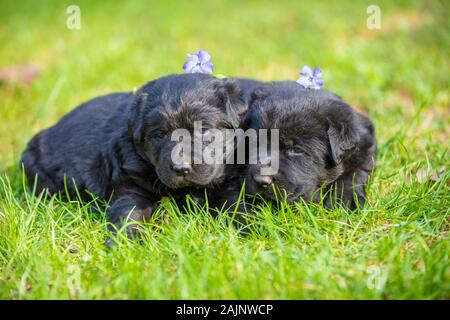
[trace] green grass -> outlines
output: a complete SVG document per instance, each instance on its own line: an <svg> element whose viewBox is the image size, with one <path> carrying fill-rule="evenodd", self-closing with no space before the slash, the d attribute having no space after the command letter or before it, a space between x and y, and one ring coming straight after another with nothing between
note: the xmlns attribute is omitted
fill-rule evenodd
<svg viewBox="0 0 450 320"><path fill-rule="evenodd" d="M0 6L0 68L27 62L39 63L43 71L31 85L5 84L0 86L0 253L0 299L111 299L176 298L193 299L222 298L271 299L331 298L344 299L450 299L449 240L450 177L449 162L450 121L449 64L450 33L448 1L377 1L382 13L382 30L367 30L366 23L368 1L310 2L287 1L254 1L162 2L110 2L76 1L81 8L82 30L67 30L65 9L73 1L1 1ZM114 250L107 250L102 243L108 235L104 216L89 214L87 205L78 202L64 203L55 198L34 198L27 192L17 163L28 140L38 131L53 124L65 113L81 102L98 95L114 91L130 90L153 78L180 71L186 53L201 48L211 51L218 73L230 76L245 76L268 80L296 79L301 66L307 64L323 68L326 88L337 93L356 108L369 115L376 125L379 148L378 169L369 188L367 207L352 213L343 209L327 212L317 206L303 203L261 207L257 224L259 232L242 239L228 224L225 212L216 220L201 208L193 208L186 215L165 199L146 228L143 244L123 239Z"/></svg>

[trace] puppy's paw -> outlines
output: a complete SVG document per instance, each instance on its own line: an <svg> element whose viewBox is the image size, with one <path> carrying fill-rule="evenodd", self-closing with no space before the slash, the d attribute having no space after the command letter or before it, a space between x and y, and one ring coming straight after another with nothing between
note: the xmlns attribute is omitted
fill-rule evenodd
<svg viewBox="0 0 450 320"><path fill-rule="evenodd" d="M335 194L328 194L323 200L323 205L325 209L329 210L341 207L347 208L353 211L359 208L363 208L366 201L366 197L364 192L359 192L353 193L349 192L338 198Z"/></svg>
<svg viewBox="0 0 450 320"><path fill-rule="evenodd" d="M112 249L116 247L117 247L117 242L112 238L107 238L104 242L104 246L108 248L106 249Z"/></svg>
<svg viewBox="0 0 450 320"><path fill-rule="evenodd" d="M347 200L348 204L348 207L353 211L359 209L357 208L362 209L364 206L366 201L366 197L364 193L356 193L352 198Z"/></svg>
<svg viewBox="0 0 450 320"><path fill-rule="evenodd" d="M250 235L254 230L252 223L254 221L255 217L255 213L241 213L241 212L235 214L232 221L233 226L237 229L240 236L246 237Z"/></svg>

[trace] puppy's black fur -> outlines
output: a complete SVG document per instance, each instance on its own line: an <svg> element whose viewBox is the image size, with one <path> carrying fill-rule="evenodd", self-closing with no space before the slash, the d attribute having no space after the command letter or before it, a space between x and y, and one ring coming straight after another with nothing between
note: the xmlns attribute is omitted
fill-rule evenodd
<svg viewBox="0 0 450 320"><path fill-rule="evenodd" d="M176 128L188 129L192 133L194 121L202 121L203 129L225 129L237 127L240 117L246 108L242 98L242 92L234 81L229 79L221 80L202 74L184 74L167 76L147 83L135 93L116 93L96 98L81 105L61 119L56 125L37 134L29 143L23 155L22 162L31 185L37 175L37 191L48 190L51 194L58 193L64 194L66 184L70 198L75 196L78 189L83 200L92 199L87 191L103 198L113 197L107 212L109 221L119 227L126 218L136 221L142 221L148 218L162 196L171 195L178 197L188 189L209 186L213 188L224 179L225 164L191 164L181 175L171 160L171 151L177 142L171 141L171 134ZM136 228L132 227L129 231L134 234Z"/></svg>
<svg viewBox="0 0 450 320"><path fill-rule="evenodd" d="M377 146L374 134L374 127L367 117L355 111L337 96L325 90L306 90L294 81L266 83L259 86L250 84L251 95L247 93L249 109L241 124L242 129L279 129L280 140L279 153L279 169L277 174L262 177L260 174L261 164L250 164L245 167L244 174L248 193L261 195L268 199L277 199L272 187L274 185L285 194L288 201L296 201L300 199L317 201L321 198L320 190L324 196L324 205L329 208L337 204L343 204L352 209L363 206L366 200L365 189L370 174L375 166Z"/></svg>

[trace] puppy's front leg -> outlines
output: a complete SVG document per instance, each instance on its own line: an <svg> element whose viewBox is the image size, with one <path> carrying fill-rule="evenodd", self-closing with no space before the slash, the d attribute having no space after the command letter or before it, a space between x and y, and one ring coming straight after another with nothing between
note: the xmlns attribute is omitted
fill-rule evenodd
<svg viewBox="0 0 450 320"><path fill-rule="evenodd" d="M107 218L110 223L110 231L115 232L126 224L126 230L127 234L130 238L134 238L138 234L139 222L143 222L149 219L156 205L156 201L133 193L129 193L125 194L120 194L116 196L107 211Z"/></svg>
<svg viewBox="0 0 450 320"><path fill-rule="evenodd" d="M222 196L217 197L218 201L214 204L218 208L222 208L226 203L228 212L232 215L233 219L233 223L236 228L239 229L241 234L246 235L250 234L249 228L249 224L255 215L255 214L248 206L245 201L245 197L240 199L241 191L238 187L242 183L236 183L236 188L228 188L225 193L222 191L218 193Z"/></svg>
<svg viewBox="0 0 450 320"><path fill-rule="evenodd" d="M337 204L343 204L351 210L355 210L364 206L366 199L366 193L365 188L369 178L369 172L359 169L354 172L354 173L342 176L331 185L325 200L324 205L328 210Z"/></svg>

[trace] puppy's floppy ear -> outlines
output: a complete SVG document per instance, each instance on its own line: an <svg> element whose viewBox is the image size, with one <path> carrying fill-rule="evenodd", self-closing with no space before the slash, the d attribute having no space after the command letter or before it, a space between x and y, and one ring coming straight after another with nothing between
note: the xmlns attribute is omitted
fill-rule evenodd
<svg viewBox="0 0 450 320"><path fill-rule="evenodd" d="M331 149L331 155L335 163L338 164L347 159L355 152L357 151L360 138L357 125L356 117L354 112L348 105L341 101L334 101L331 108L328 111L328 128L327 132Z"/></svg>
<svg viewBox="0 0 450 320"><path fill-rule="evenodd" d="M224 108L227 115L229 121L233 128L238 128L241 119L245 113L247 109L243 96L243 92L239 86L238 82L234 80L227 78L228 79L219 80L220 82L215 86L216 92L221 104Z"/></svg>
<svg viewBox="0 0 450 320"><path fill-rule="evenodd" d="M148 93L139 90L134 94L134 98L131 104L129 109L128 122L128 134L133 140L136 145L140 145L144 142L143 140L144 136L143 132L144 122L144 110L148 102Z"/></svg>
<svg viewBox="0 0 450 320"><path fill-rule="evenodd" d="M259 86L254 89L251 94L250 99L249 105L251 106L253 103L259 100L261 100L269 96L269 91L266 86Z"/></svg>

